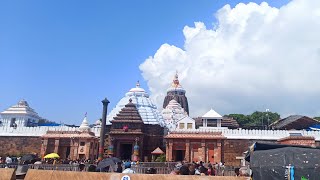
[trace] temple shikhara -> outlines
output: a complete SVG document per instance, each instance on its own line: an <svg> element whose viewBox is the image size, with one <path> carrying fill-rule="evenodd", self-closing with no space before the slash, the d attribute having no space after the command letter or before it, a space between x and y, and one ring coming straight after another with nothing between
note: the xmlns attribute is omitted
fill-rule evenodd
<svg viewBox="0 0 320 180"><path fill-rule="evenodd" d="M152 124L148 124L144 122L136 106L130 98L129 101L116 115L111 122L111 126L107 131L107 138L108 142L107 145L107 154L126 160L141 161L147 161L151 160L151 152L157 148L163 146L163 129L160 125L153 122Z"/></svg>
<svg viewBox="0 0 320 180"><path fill-rule="evenodd" d="M14 105L4 111L0 113L0 126L7 127L31 127L36 126L38 125L38 121L41 119L34 109L33 109L29 106L28 102L23 99L19 101L17 105Z"/></svg>
<svg viewBox="0 0 320 180"><path fill-rule="evenodd" d="M250 145L256 142L279 144L305 145L314 147L320 145L320 131L305 129L316 124L320 124L318 120L306 116L294 115L276 121L269 126L273 130L245 129L240 128L238 122L231 117L221 115L212 108L208 107L207 112L197 117L189 117L190 110L186 91L180 83L177 72L172 81L168 80L168 88L163 99L163 105L161 109L154 104L149 95L137 82L111 110L106 119L105 143L103 150L105 156L113 156L124 160L139 161L153 161L159 154L164 154L167 161L186 161L223 162L227 165L237 166L244 165L244 153ZM55 126L38 126L39 116L28 104L25 100L21 100L18 104L11 107L1 113L0 128L0 144L7 144L7 146L0 146L0 151L13 154L36 153L43 155L53 152L59 153L62 158L77 159L89 159L93 160L98 158L99 140L102 124L101 120L94 121L91 125L86 115L79 127L70 127L65 125Z"/></svg>

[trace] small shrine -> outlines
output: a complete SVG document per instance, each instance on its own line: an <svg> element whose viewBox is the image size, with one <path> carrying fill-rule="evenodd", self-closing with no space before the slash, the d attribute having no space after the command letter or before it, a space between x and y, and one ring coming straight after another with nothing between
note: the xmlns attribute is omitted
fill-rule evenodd
<svg viewBox="0 0 320 180"><path fill-rule="evenodd" d="M67 159L74 160L78 159L89 160L87 159L93 160L97 158L98 150L98 139L93 132L91 132L88 121L86 116L85 116L78 130L74 131L49 131L41 137L42 144L41 149L41 155L43 158L45 154L54 153L52 152L59 154L61 159Z"/></svg>
<svg viewBox="0 0 320 180"><path fill-rule="evenodd" d="M125 105L111 122L111 126L107 136L108 145L107 154L112 156L117 157L123 160L138 161L147 161L151 160L151 151L157 147L162 145L163 129L158 125L154 125L144 124L144 123L135 104L133 104L132 99L129 99L129 103Z"/></svg>

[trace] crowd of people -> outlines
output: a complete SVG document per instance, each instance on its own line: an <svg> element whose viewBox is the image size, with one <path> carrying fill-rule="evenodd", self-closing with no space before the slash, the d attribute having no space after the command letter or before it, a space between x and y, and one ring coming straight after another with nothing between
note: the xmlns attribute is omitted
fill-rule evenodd
<svg viewBox="0 0 320 180"><path fill-rule="evenodd" d="M98 168L99 161L94 161L83 159L72 160L68 159L59 159L55 158L47 159L43 159L37 158L31 161L20 161L21 157L12 157L9 156L5 157L0 157L0 164L10 164L14 163L19 164L53 164L51 165L66 164L76 166L79 171L98 172L104 172L127 173L136 173L134 169L140 164L136 162L127 161L123 162L119 162L112 166L107 166L102 168ZM178 162L174 167L170 174L173 175L190 175L213 176L224 176L225 166L223 162L217 163L205 163L201 161L197 163L195 162L190 163L182 162ZM157 172L155 168L150 167L145 169L143 173L150 174L156 174ZM233 173L237 176L242 176L241 172L239 168L235 168ZM134 168L131 167L134 166Z"/></svg>
<svg viewBox="0 0 320 180"><path fill-rule="evenodd" d="M191 163L178 163L176 164L174 170L169 174L176 175L200 175L205 176L205 175L209 176L224 175L224 167L225 169L224 163L218 163L212 164L209 162L210 163L205 163L201 161L198 163L195 162ZM218 173L219 171L219 175Z"/></svg>

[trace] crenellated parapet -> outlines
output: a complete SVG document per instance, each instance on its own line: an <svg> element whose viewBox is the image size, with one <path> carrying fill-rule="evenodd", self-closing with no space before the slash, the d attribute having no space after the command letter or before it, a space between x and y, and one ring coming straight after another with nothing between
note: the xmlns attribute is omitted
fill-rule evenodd
<svg viewBox="0 0 320 180"><path fill-rule="evenodd" d="M248 139L255 140L253 139L260 140L278 140L292 135L292 134L300 136L310 136L314 137L316 141L320 141L320 131L316 131L296 130L259 130L237 129L225 129L221 128L221 129L216 128L214 129L205 128L202 128L198 129L178 129L170 133L175 133L206 134L210 133L214 134L217 132L221 132L223 136L227 138L228 139Z"/></svg>
<svg viewBox="0 0 320 180"><path fill-rule="evenodd" d="M47 131L66 131L73 132L80 131L80 129L75 127L61 126L50 127L46 126L39 126L37 127L0 127L0 136L39 136L39 137L47 133ZM100 133L100 128L94 128L96 127L90 129L90 131L95 134L96 137L98 137Z"/></svg>

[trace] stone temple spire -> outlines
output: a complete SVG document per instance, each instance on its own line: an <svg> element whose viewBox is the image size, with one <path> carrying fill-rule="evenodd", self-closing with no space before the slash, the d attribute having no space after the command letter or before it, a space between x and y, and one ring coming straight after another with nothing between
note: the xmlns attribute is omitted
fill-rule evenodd
<svg viewBox="0 0 320 180"><path fill-rule="evenodd" d="M174 75L173 81L171 85L172 86L167 89L167 95L164 100L163 107L164 109L168 105L171 100L176 100L187 113L188 115L189 113L189 111L187 98L185 95L186 92L185 89L183 89L179 81L178 73L176 71L175 77Z"/></svg>
<svg viewBox="0 0 320 180"><path fill-rule="evenodd" d="M172 87L176 88L181 87L180 82L179 84L178 73L177 71L176 73L173 80Z"/></svg>
<svg viewBox="0 0 320 180"><path fill-rule="evenodd" d="M89 122L88 124L87 117L87 113L86 113L81 125L80 124L79 130L83 132L86 131L90 131Z"/></svg>

